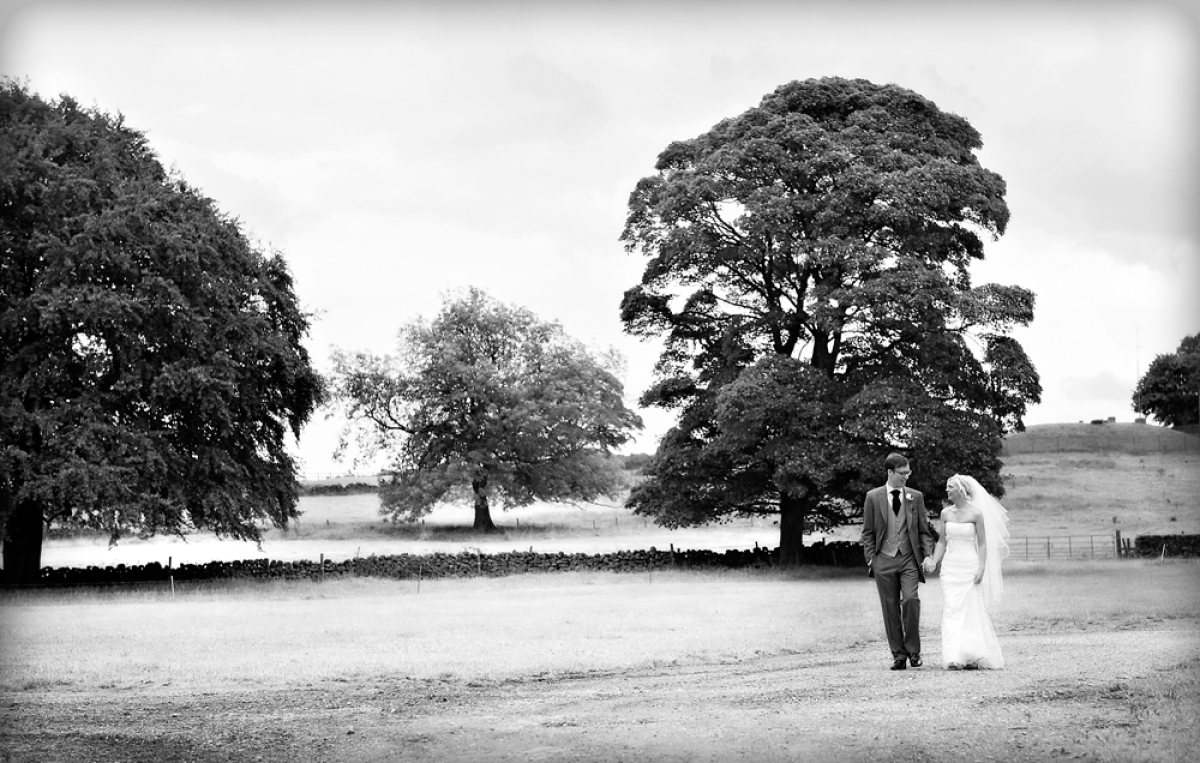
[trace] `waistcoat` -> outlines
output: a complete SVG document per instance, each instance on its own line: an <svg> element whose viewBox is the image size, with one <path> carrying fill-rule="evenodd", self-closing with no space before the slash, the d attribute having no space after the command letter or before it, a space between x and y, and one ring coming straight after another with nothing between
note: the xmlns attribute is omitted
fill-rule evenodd
<svg viewBox="0 0 1200 763"><path fill-rule="evenodd" d="M889 489L885 495L887 505L884 512L886 525L884 539L880 553L889 557L895 557L899 553L911 556L912 550L908 531L909 513L909 508L903 497L904 490L901 490L901 508L898 515L893 514L891 507L891 494Z"/></svg>

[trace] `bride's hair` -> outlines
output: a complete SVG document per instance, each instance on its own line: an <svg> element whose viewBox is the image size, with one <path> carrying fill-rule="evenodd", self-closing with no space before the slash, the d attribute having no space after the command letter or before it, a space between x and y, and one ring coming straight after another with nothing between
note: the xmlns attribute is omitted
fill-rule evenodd
<svg viewBox="0 0 1200 763"><path fill-rule="evenodd" d="M950 478L949 482L958 488L969 500L972 496L970 488L963 477L963 476L955 474Z"/></svg>

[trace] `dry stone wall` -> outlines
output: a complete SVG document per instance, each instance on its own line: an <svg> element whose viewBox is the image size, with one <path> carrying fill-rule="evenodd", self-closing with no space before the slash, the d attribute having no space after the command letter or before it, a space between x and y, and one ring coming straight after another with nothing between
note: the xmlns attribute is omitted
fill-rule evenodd
<svg viewBox="0 0 1200 763"><path fill-rule="evenodd" d="M750 550L661 550L652 547L648 550L621 551L607 554L512 552L489 554L470 552L370 556L336 562L328 560L287 562L261 559L199 564L182 564L169 569L158 563L78 568L44 568L40 585L53 587L136 583L168 580L183 581L232 579L256 579L317 580L336 577L362 576L401 579L489 576L574 571L596 571L635 573L678 568L764 568L778 565L778 549L757 548ZM861 547L856 543L842 541L828 544L820 543L806 547L806 561L811 564L845 566L864 566Z"/></svg>
<svg viewBox="0 0 1200 763"><path fill-rule="evenodd" d="M1200 558L1200 535L1176 534L1178 535L1143 535L1136 538L1133 547L1133 556L1145 558Z"/></svg>

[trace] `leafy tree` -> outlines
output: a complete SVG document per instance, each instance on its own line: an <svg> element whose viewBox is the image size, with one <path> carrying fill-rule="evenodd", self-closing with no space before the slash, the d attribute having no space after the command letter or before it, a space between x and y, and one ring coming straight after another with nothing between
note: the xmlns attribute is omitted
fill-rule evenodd
<svg viewBox="0 0 1200 763"><path fill-rule="evenodd" d="M298 309L291 276L282 258L259 253L213 203L163 169L142 134L125 126L121 118L81 107L68 96L48 103L18 84L0 81L0 525L4 530L4 572L9 584L38 580L44 527L50 524L106 531L113 542L128 534L182 533L197 528L240 539L259 540L262 520L284 525L298 514L295 466L286 449L288 429L296 436L322 399L323 387L301 343L309 319Z"/></svg>
<svg viewBox="0 0 1200 763"><path fill-rule="evenodd" d="M659 155L655 174L640 180L632 194L622 241L648 258L641 282L625 293L620 311L628 333L664 339L655 382L641 402L678 411L678 424L664 437L642 484L632 491L628 505L668 526L695 525L739 514L780 513L782 562L802 562L804 533L845 523L861 513L863 491L883 480L882 463L888 451L904 451L915 463L914 486L939 496L950 473L967 471L1000 495L998 455L1004 430L1022 430L1026 404L1040 400L1039 375L1010 331L1033 318L1034 295L1020 286L972 285L967 266L983 256L982 235L1001 236L1009 219L1003 180L977 163L980 136L965 120L898 86L829 77L785 84L741 116L724 120L698 138L672 143Z"/></svg>
<svg viewBox="0 0 1200 763"><path fill-rule="evenodd" d="M393 521L415 521L442 501L471 496L475 505L474 529L487 532L496 530L489 510L493 496L506 506L526 505L536 500L592 500L602 495L615 495L623 485L621 464L608 450L628 441L631 431L641 427L640 419L622 404L622 385L610 369L617 360L596 358L582 344L569 338L558 324L540 321L530 311L498 303L478 289L470 289L465 295L447 300L433 322L415 321L401 330L399 356L335 353L331 386L367 453L385 453L392 458L391 474L380 490L382 512Z"/></svg>
<svg viewBox="0 0 1200 763"><path fill-rule="evenodd" d="M1135 411L1154 418L1166 426L1179 427L1200 423L1200 334L1184 337L1175 353L1157 356L1138 383L1133 395L1133 407Z"/></svg>

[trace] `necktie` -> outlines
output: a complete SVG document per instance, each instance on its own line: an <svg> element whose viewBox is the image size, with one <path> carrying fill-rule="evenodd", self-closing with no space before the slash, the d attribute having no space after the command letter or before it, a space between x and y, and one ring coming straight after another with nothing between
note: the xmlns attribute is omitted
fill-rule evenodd
<svg viewBox="0 0 1200 763"><path fill-rule="evenodd" d="M892 509L894 514L898 516L901 507L900 496L900 490L891 490L892 498Z"/></svg>

